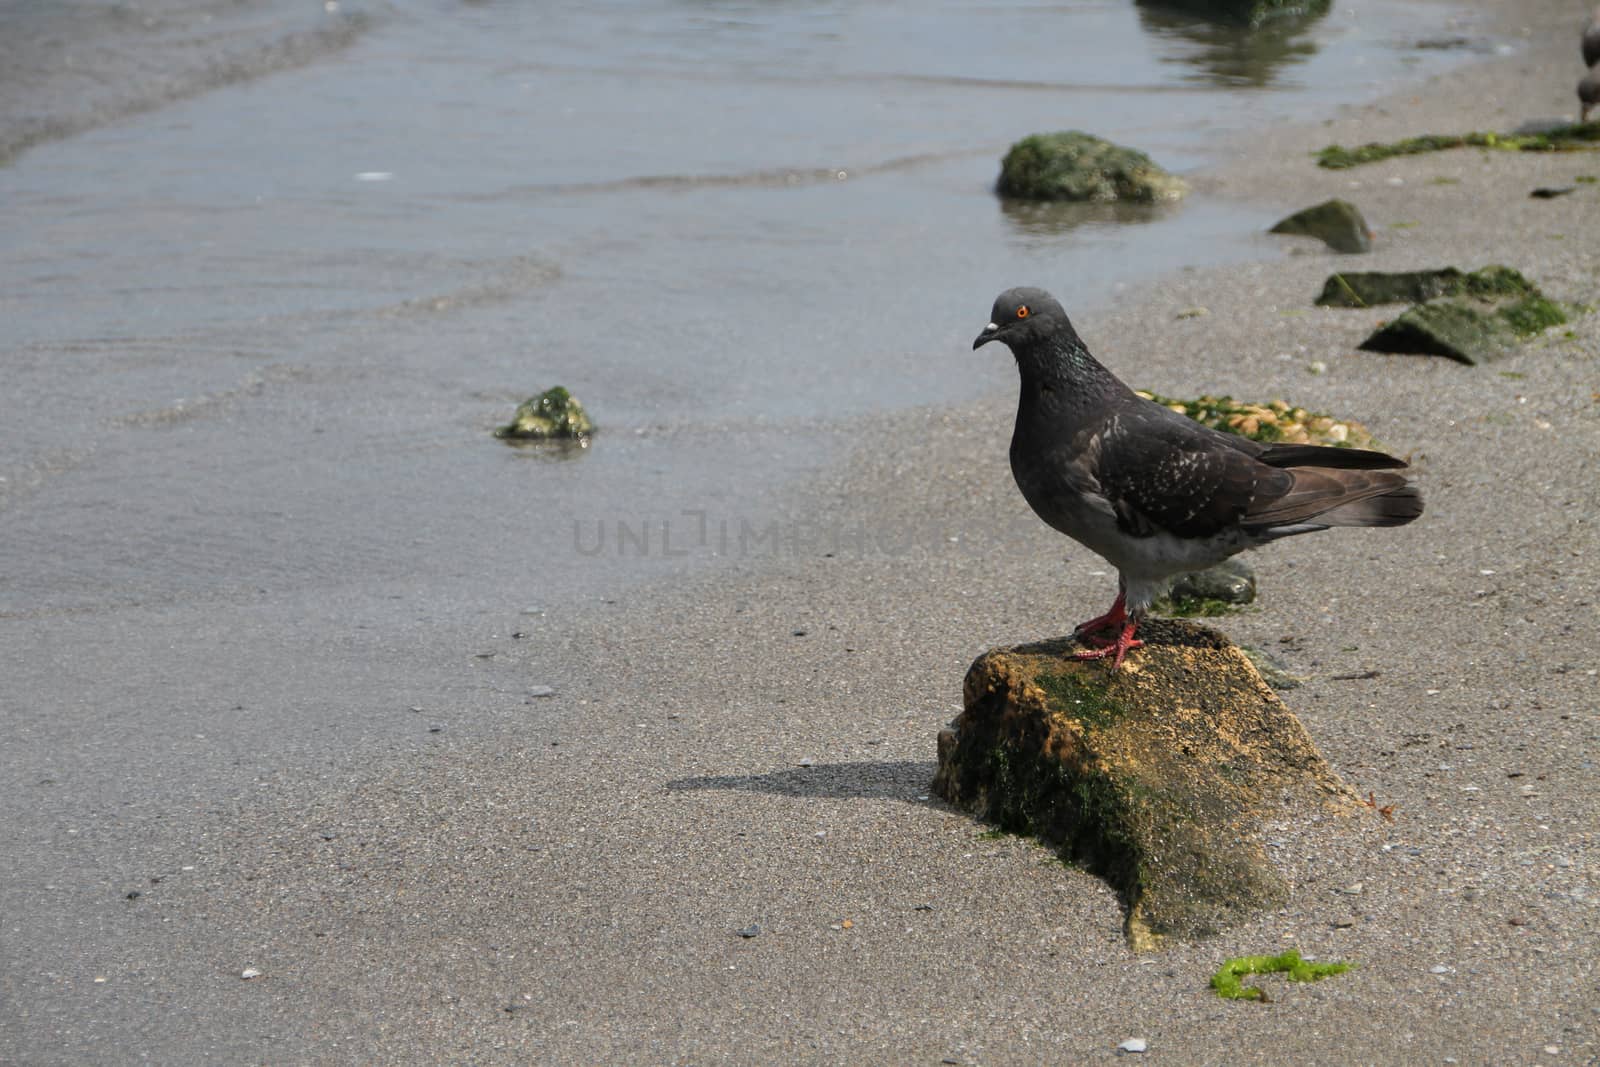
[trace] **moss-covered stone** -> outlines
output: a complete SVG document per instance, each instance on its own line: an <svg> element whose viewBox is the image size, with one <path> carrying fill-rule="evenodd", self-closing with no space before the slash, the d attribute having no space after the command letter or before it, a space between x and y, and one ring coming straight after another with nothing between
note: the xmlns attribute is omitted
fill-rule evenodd
<svg viewBox="0 0 1600 1067"><path fill-rule="evenodd" d="M1219 15L1209 2L1202 9L1190 6L1187 0L1134 0L1140 24L1149 35L1183 44L1180 61L1194 68L1190 78L1218 86L1234 88L1246 86L1269 87L1277 83L1285 69L1304 62L1320 50L1312 29L1328 8L1325 3L1281 5L1253 10L1241 3L1237 15Z"/></svg>
<svg viewBox="0 0 1600 1067"><path fill-rule="evenodd" d="M506 439L539 439L562 438L585 442L596 429L580 402L563 387L556 386L523 402L517 409L511 422L494 430L495 437Z"/></svg>
<svg viewBox="0 0 1600 1067"><path fill-rule="evenodd" d="M1151 202L1181 198L1187 191L1186 183L1158 167L1144 152L1120 146L1081 131L1067 131L1032 135L1014 143L1003 160L996 190L1001 196L1032 200L1117 201Z"/></svg>
<svg viewBox="0 0 1600 1067"><path fill-rule="evenodd" d="M1521 340L1567 321L1567 308L1545 297L1536 286L1513 268L1494 265L1468 273L1455 268L1405 272L1345 272L1329 276L1315 302L1321 306L1364 307L1411 301L1412 307L1383 325L1358 347L1365 350L1392 353L1439 355L1472 365L1498 358Z"/></svg>
<svg viewBox="0 0 1600 1067"><path fill-rule="evenodd" d="M1147 644L1117 672L1069 658L1078 647L1070 637L985 654L972 665L965 680L965 710L939 737L939 767L933 788L940 796L1007 831L1034 836L1111 882L1125 900L1127 933L1136 949L1156 948L1164 938L1207 936L1287 899L1288 886L1268 860L1255 830L1260 819L1286 803L1348 813L1360 811L1360 801L1327 766L1303 729L1238 649L1213 630L1174 620L1148 620L1140 632Z"/></svg>
<svg viewBox="0 0 1600 1067"><path fill-rule="evenodd" d="M1210 20L1253 27L1278 19L1292 17L1321 16L1329 10L1332 0L1160 0L1160 6L1175 8Z"/></svg>
<svg viewBox="0 0 1600 1067"><path fill-rule="evenodd" d="M1268 232L1315 237L1334 250L1343 253L1366 253L1372 249L1371 232L1359 209L1349 202L1339 199L1332 199L1299 211L1279 221Z"/></svg>
<svg viewBox="0 0 1600 1067"><path fill-rule="evenodd" d="M1359 346L1363 350L1400 354L1436 355L1473 365L1499 358L1515 344L1515 334L1493 315L1467 303L1449 299L1441 299L1414 306L1383 325Z"/></svg>
<svg viewBox="0 0 1600 1067"><path fill-rule="evenodd" d="M1371 434L1360 422L1339 419L1276 400L1264 403L1237 401L1230 397L1203 396L1188 400L1175 399L1140 389L1139 394L1211 428L1243 436L1264 443L1312 444L1339 447L1373 448L1376 444Z"/></svg>
<svg viewBox="0 0 1600 1067"><path fill-rule="evenodd" d="M1492 265L1470 273L1451 267L1441 269L1403 272L1343 272L1330 275L1315 302L1318 306L1365 307L1393 303L1419 303L1445 296L1465 295L1484 300L1517 299L1539 295L1538 289L1515 269L1499 265Z"/></svg>
<svg viewBox="0 0 1600 1067"><path fill-rule="evenodd" d="M1176 579L1166 595L1153 605L1153 610L1160 614L1184 618L1207 617L1229 614L1254 601L1256 594L1256 579L1253 567L1244 559L1236 556L1206 570L1184 574Z"/></svg>
<svg viewBox="0 0 1600 1067"><path fill-rule="evenodd" d="M1320 150L1316 157L1318 165L1331 169L1343 169L1394 157L1469 146L1510 151L1591 151L1600 149L1600 124L1580 124L1560 126L1535 134L1503 134L1491 132L1476 132L1452 135L1425 135L1388 143L1370 143L1354 148L1331 145Z"/></svg>
<svg viewBox="0 0 1600 1067"><path fill-rule="evenodd" d="M1256 986L1244 987L1240 981L1241 976L1252 974L1285 973L1289 981L1310 982L1346 972L1354 968L1355 964L1341 961L1311 962L1303 960L1297 950L1291 949L1277 956L1264 955L1239 957L1227 960L1211 979L1211 986L1218 996L1228 999L1242 999L1269 1000L1264 990Z"/></svg>

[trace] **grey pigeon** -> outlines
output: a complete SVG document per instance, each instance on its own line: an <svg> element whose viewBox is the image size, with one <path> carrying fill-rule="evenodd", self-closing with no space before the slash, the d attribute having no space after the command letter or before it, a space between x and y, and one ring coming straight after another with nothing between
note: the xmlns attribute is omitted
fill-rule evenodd
<svg viewBox="0 0 1600 1067"><path fill-rule="evenodd" d="M1285 537L1340 526L1397 526L1415 520L1424 509L1419 491L1393 470L1408 466L1402 460L1376 451L1291 444L1264 444L1209 428L1133 392L1090 354L1058 302L1041 288L1015 288L1000 295L973 349L999 339L1011 349L1020 370L1022 388L1009 456L1014 477L1027 502L1045 522L1109 561L1119 572L1119 592L1110 611L1075 628L1080 641L1093 646L1075 659L1111 658L1113 671L1140 642L1134 636L1139 622L1176 575L1208 568L1239 552Z"/></svg>

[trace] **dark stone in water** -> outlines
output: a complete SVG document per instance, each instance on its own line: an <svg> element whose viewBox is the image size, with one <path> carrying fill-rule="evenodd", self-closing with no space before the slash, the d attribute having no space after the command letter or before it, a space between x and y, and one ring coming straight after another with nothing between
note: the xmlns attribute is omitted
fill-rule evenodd
<svg viewBox="0 0 1600 1067"><path fill-rule="evenodd" d="M1160 0L1160 5L1181 10L1197 16L1221 22L1255 27L1274 19L1290 17L1321 16L1331 8L1331 0Z"/></svg>
<svg viewBox="0 0 1600 1067"><path fill-rule="evenodd" d="M996 189L1000 196L1031 200L1118 201L1153 202L1181 198L1187 191L1186 183L1157 166L1146 154L1080 131L1064 131L1055 133L1031 135L1014 144L1004 158Z"/></svg>
<svg viewBox="0 0 1600 1067"><path fill-rule="evenodd" d="M596 429L580 402L563 387L557 386L523 402L517 409L511 422L495 430L495 436L504 439L539 439L564 438L585 442Z"/></svg>

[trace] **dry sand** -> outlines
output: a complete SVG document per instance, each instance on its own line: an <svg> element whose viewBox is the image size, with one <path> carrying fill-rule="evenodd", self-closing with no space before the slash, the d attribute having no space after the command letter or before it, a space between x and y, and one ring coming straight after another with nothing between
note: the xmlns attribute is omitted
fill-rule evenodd
<svg viewBox="0 0 1600 1067"><path fill-rule="evenodd" d="M1311 682L1285 696L1336 769L1395 816L1267 829L1272 853L1295 883L1291 906L1213 940L1142 958L1125 947L1119 903L1102 882L927 798L937 730L954 714L966 665L986 647L1058 634L1107 605L1115 583L1105 566L1028 515L1005 466L1012 396L992 396L959 411L913 411L864 432L853 460L794 499L795 554L759 549L576 618L510 619L490 669L510 684L556 684L486 743L440 739L427 758L262 783L180 845L151 837L147 869L197 868L204 876L170 877L94 934L129 947L124 988L93 992L100 1019L121 1019L132 1047L160 1047L165 1017L207 1020L195 1061L1061 1063L1108 1057L1130 1036L1166 1063L1593 1063L1600 1054L1600 824L1600 549L1594 534L1600 419L1600 317L1592 315L1489 367L1354 351L1382 311L1317 310L1310 302L1330 270L1511 264L1561 299L1600 304L1600 185L1547 201L1527 192L1600 172L1600 154L1437 153L1339 172L1316 169L1306 152L1323 144L1515 125L1574 113L1579 12L1549 1L1526 5L1527 48L1311 128L1283 129L1197 181L1200 194L1297 208L1337 194L1358 202L1379 235L1374 255L1341 258L1308 243L1264 238L1258 264L1185 273L1076 316L1080 334L1130 382L1180 396L1205 391L1288 400L1359 419L1414 464L1430 510L1411 528L1302 537L1256 554L1263 600L1220 625L1239 642L1268 648ZM1224 958L1290 948L1360 967L1316 986L1275 987L1272 1005L1219 1001L1206 984ZM959 338L929 359L1002 359ZM1016 278L1051 288L1073 310L1072 278ZM973 335L994 294L973 293Z"/></svg>

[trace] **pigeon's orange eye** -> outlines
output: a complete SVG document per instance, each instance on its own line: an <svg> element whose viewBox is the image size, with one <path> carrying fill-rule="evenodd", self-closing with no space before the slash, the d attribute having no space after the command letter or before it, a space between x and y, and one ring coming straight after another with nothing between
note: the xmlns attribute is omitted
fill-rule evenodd
<svg viewBox="0 0 1600 1067"><path fill-rule="evenodd" d="M1024 319L1028 317L1030 313L1030 309L1025 305L1020 305L1016 311L1016 317L1020 319Z"/></svg>

